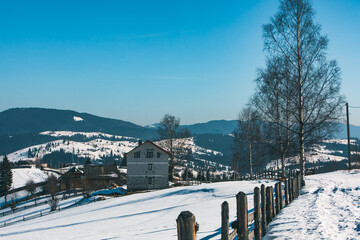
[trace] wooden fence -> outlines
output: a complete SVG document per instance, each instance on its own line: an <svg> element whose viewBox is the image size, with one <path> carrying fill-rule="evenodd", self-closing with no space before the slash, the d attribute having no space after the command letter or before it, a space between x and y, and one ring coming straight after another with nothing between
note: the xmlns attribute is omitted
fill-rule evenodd
<svg viewBox="0 0 360 240"><path fill-rule="evenodd" d="M300 181L300 175L297 173L291 175L291 178L285 179L275 184L275 186L269 186L265 188L265 184L261 184L261 188L257 187L254 188L254 209L248 209L247 198L246 194L243 192L239 192L236 196L236 210L237 220L231 223L232 230L230 233L229 222L229 205L227 201L223 202L221 206L221 240L232 240L238 237L238 240L246 240L253 239L260 240L266 233L266 227L280 211L300 195L301 182ZM178 240L196 240L196 233L200 226L196 222L195 217L190 211L185 211L180 213L177 219Z"/></svg>
<svg viewBox="0 0 360 240"><path fill-rule="evenodd" d="M247 180L262 179L266 178L267 179L282 179L282 172L281 170L277 171L273 170L262 170L264 171L259 171L254 173L252 177L249 175L241 176L243 175L238 176L238 180ZM286 172L286 176L287 176L290 178L294 178L297 173L298 172L294 170L290 170Z"/></svg>

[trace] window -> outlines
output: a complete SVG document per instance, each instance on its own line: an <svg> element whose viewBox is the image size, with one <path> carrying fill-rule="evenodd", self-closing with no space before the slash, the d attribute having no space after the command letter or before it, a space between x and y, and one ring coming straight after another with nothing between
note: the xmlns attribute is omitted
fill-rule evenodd
<svg viewBox="0 0 360 240"><path fill-rule="evenodd" d="M146 157L149 158L153 158L153 149L147 149Z"/></svg>
<svg viewBox="0 0 360 240"><path fill-rule="evenodd" d="M149 163L148 166L148 170L152 170L152 165L154 164Z"/></svg>
<svg viewBox="0 0 360 240"><path fill-rule="evenodd" d="M134 158L140 158L140 151L136 152L134 152Z"/></svg>
<svg viewBox="0 0 360 240"><path fill-rule="evenodd" d="M159 152L157 152L157 158L160 158L161 157L161 153Z"/></svg>
<svg viewBox="0 0 360 240"><path fill-rule="evenodd" d="M153 184L154 182L154 177L150 177L146 178L148 179L148 184Z"/></svg>

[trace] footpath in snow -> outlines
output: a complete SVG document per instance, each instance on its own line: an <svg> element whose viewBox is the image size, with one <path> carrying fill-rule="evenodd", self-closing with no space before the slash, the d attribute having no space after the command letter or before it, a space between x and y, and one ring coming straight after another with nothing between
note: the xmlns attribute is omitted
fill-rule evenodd
<svg viewBox="0 0 360 240"><path fill-rule="evenodd" d="M354 170L352 171L339 171L330 173L308 176L306 178L306 185L301 191L301 195L288 206L282 210L268 226L268 233L264 239L268 240L273 239L360 239L360 170Z"/></svg>

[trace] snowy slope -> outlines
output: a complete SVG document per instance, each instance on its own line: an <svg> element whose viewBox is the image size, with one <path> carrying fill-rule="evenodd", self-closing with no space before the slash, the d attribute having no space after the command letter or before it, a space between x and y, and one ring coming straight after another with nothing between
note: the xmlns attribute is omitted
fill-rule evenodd
<svg viewBox="0 0 360 240"><path fill-rule="evenodd" d="M21 169L12 169L13 175L13 188L18 188L24 186L28 180L32 179L35 183L47 181L46 180L48 176L48 175L39 169L32 168L30 169L25 168Z"/></svg>
<svg viewBox="0 0 360 240"><path fill-rule="evenodd" d="M305 153L306 162L310 163L327 162L334 161L338 162L340 161L347 160L347 155L344 156L344 152L341 150L332 150L327 148L325 144L328 143L347 145L347 139L332 139L330 140L325 140L321 142L323 143L313 145L313 146L308 149ZM287 158L285 162L287 166L295 164L299 164L299 156L294 156L296 157L291 157ZM275 168L276 166L276 160L274 160L267 164L267 168ZM355 154L360 155L360 152L356 151L351 151L351 154ZM356 140L351 140L351 144L354 145L356 144Z"/></svg>
<svg viewBox="0 0 360 240"><path fill-rule="evenodd" d="M356 239L360 239L360 170L355 171L341 171L323 174L308 176L306 178L306 185L301 192L301 196L284 209L281 212L268 227L269 232L265 239Z"/></svg>
<svg viewBox="0 0 360 240"><path fill-rule="evenodd" d="M22 168L20 169L12 169L13 175L13 183L11 189L16 188L23 187L28 182L26 181L32 180L36 183L43 182L47 180L48 176L46 173L38 169L34 168ZM19 199L27 196L29 194L24 190L19 192L17 192L13 197L12 195L8 196L8 199L15 198L15 199ZM5 201L4 197L0 197L0 206L2 206L3 205Z"/></svg>
<svg viewBox="0 0 360 240"><path fill-rule="evenodd" d="M249 193L248 198L249 207L253 206L253 188L263 183L269 185L275 183L271 181L253 181L251 182L225 182L186 187L180 187L151 192L135 194L94 203L58 212L58 213L19 223L1 229L0 238L11 239L38 239L42 236L48 236L52 239L129 239L133 240L142 239L162 239L166 240L177 239L176 219L181 211L189 210L195 214L196 220L200 225L200 229L198 233L198 239L220 239L220 221L221 205L223 201L228 201L230 205L230 220L234 220L236 211L235 196L240 190Z"/></svg>
<svg viewBox="0 0 360 240"><path fill-rule="evenodd" d="M29 159L35 160L35 157L40 159L44 156L53 152L62 150L66 153L72 153L81 158L86 158L88 157L93 160L101 160L104 156L108 157L112 154L118 156L124 156L124 154L130 151L139 144L137 138L107 134L99 132L83 132L61 131L46 131L39 134L57 137L66 137L83 136L85 140L80 142L71 140L58 140L25 148L12 153L8 155L8 159L13 162L23 159L28 159L28 153L29 149L37 149L34 157ZM228 167L210 160L214 156L223 156L223 153L198 146L194 141L193 137L186 139L186 147L192 150L194 159L207 163L207 165L223 169ZM154 143L162 145L161 141Z"/></svg>

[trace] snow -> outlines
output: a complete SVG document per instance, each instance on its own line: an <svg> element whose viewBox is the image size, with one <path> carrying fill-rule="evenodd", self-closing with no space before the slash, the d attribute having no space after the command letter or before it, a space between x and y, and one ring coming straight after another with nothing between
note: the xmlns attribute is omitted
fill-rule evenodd
<svg viewBox="0 0 360 240"><path fill-rule="evenodd" d="M338 162L340 161L347 160L347 157L342 156L338 156L343 154L343 151L339 150L333 150L327 149L325 145L321 143L320 144L316 144L309 148L309 151L306 152L305 157L307 162L310 163L327 162L334 161ZM286 166L300 163L299 162L299 156L293 156L295 157L290 157L285 159L285 162ZM324 140L323 143L333 143L347 145L347 139L333 139L329 140ZM267 168L275 168L277 165L276 160L272 160L271 162L267 164ZM356 144L356 140L351 140L351 144ZM353 151L352 154L357 154L360 152Z"/></svg>
<svg viewBox="0 0 360 240"><path fill-rule="evenodd" d="M139 139L137 138L124 136L114 135L104 133L100 132L82 132L64 131L45 131L38 134L44 135L47 135L55 137L72 137L76 135L80 135L84 136L88 138L96 137L98 138L103 137L107 138L124 139L133 140L135 141Z"/></svg>
<svg viewBox="0 0 360 240"><path fill-rule="evenodd" d="M118 155L122 155L127 152L133 149L138 143L131 141L113 141L101 139L96 139L86 142L66 141L58 140L47 143L33 146L19 150L8 155L9 161L15 162L23 159L28 158L28 149L38 148L37 157L42 158L43 156L52 152L57 151L63 150L67 153L73 153L80 157L89 158L97 160L101 159L103 155L110 156L111 153ZM48 148L45 147L49 144L55 145ZM36 158L31 158L34 160Z"/></svg>
<svg viewBox="0 0 360 240"><path fill-rule="evenodd" d="M39 169L33 168L21 168L17 169L12 169L13 175L13 183L11 189L25 186L27 182L28 181L32 179L35 183L43 182L47 180L48 176L47 174ZM23 190L24 191L17 192L13 197L12 194L8 197L8 201L12 197L19 199L27 196L28 195L27 191ZM0 197L0 206L2 206L3 205L5 201L4 197Z"/></svg>
<svg viewBox="0 0 360 240"><path fill-rule="evenodd" d="M328 143L332 143L346 145L348 144L348 140L346 139L331 139L329 140L325 140L322 142ZM356 140L354 139L350 139L350 144L354 145L356 144Z"/></svg>
<svg viewBox="0 0 360 240"><path fill-rule="evenodd" d="M172 188L162 190L123 196L68 209L49 215L1 228L0 238L13 239L37 239L43 236L51 236L51 239L146 239L177 239L176 219L181 211L189 210L194 214L200 226L196 239L220 239L220 225L221 205L223 201L228 201L230 208L230 221L235 220L235 195L240 191L247 193L249 208L253 208L253 189L263 183L267 185L274 185L275 181L257 181L223 182L184 187ZM301 191L301 195L279 213L268 226L268 234L263 239L359 239L360 235L360 170L353 170L306 176L306 185Z"/></svg>
<svg viewBox="0 0 360 240"><path fill-rule="evenodd" d="M268 227L268 235L263 239L356 239L360 239L360 170L352 171L341 171L323 174L308 176L306 178L306 185L301 191L301 196L294 201L280 213Z"/></svg>
<svg viewBox="0 0 360 240"><path fill-rule="evenodd" d="M13 239L37 239L43 236L51 236L51 239L130 239L134 240L141 239L177 239L176 219L181 211L189 210L196 216L196 220L200 225L200 229L197 235L199 239L220 239L220 225L221 205L224 200L230 204L230 221L235 220L236 209L235 196L240 190L249 194L248 199L249 207L253 208L253 188L262 184L273 185L274 181L256 181L244 182L224 182L166 189L150 192L134 194L93 203L65 210L49 215L1 228L0 238Z"/></svg>
<svg viewBox="0 0 360 240"><path fill-rule="evenodd" d="M39 169L33 168L20 168L18 169L12 169L13 175L13 183L12 187L15 188L17 188L25 186L26 182L30 180L31 179L36 183L43 182L47 180L48 175Z"/></svg>
<svg viewBox="0 0 360 240"><path fill-rule="evenodd" d="M78 121L82 121L84 120L80 117L74 116L73 119L75 121L80 122Z"/></svg>

